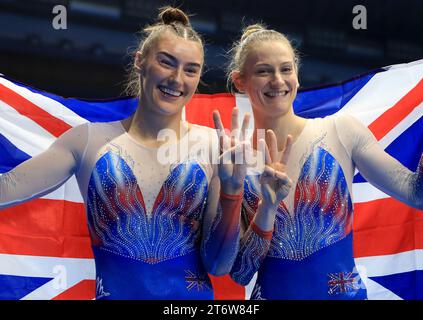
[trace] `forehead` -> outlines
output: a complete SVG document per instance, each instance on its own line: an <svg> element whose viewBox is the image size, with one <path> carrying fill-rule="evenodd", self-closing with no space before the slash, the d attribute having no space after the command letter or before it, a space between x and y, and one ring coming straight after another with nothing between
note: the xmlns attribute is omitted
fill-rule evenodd
<svg viewBox="0 0 423 320"><path fill-rule="evenodd" d="M185 39L167 31L160 35L153 46L152 51L159 52L165 52L172 55L179 60L188 62L192 62L202 64L203 58L203 51L202 46L199 42Z"/></svg>
<svg viewBox="0 0 423 320"><path fill-rule="evenodd" d="M260 63L277 64L288 62L293 62L294 55L292 50L290 46L286 43L282 41L268 40L270 41L264 41L252 44L253 45L248 54L246 58L246 64L256 64Z"/></svg>

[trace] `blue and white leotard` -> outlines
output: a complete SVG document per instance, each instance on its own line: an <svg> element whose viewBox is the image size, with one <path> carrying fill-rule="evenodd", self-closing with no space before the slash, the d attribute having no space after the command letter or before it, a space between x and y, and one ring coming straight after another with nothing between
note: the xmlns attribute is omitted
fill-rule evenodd
<svg viewBox="0 0 423 320"><path fill-rule="evenodd" d="M210 182L213 172L209 152L201 152L202 148L212 148L208 144L215 133L212 129L194 125L177 143L168 142L163 148L150 148L135 141L124 129L120 121L107 123L90 123L73 128L60 137L47 151L27 161L1 177L0 184L0 209L46 194L62 184L74 173L85 203L96 268L97 288L97 299L213 299L212 286L202 260L201 248L208 248L201 244L203 238L203 222Z"/></svg>
<svg viewBox="0 0 423 320"><path fill-rule="evenodd" d="M245 181L243 208L243 214L246 230L242 238L239 252L231 273L233 279L243 285L247 285L257 271L257 279L250 299L367 299L366 286L361 278L353 257L353 237L352 228L353 220L352 181L356 167L371 182L387 193L392 195L409 204L421 207L423 195L423 163L422 159L417 173L413 173L383 151L378 145L371 132L351 116L335 115L330 117L308 120L301 134L293 145L287 167L287 173L294 183L288 195L279 205L275 220L272 239L267 239L248 227L253 220L260 199L259 170L249 172Z"/></svg>

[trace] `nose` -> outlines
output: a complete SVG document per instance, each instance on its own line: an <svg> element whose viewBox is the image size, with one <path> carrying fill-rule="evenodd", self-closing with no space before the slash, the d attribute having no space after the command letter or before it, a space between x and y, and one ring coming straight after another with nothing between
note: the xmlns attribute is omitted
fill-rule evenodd
<svg viewBox="0 0 423 320"><path fill-rule="evenodd" d="M283 85L284 81L283 76L280 71L276 71L273 76L271 80L271 85L275 87L279 87L279 86Z"/></svg>
<svg viewBox="0 0 423 320"><path fill-rule="evenodd" d="M170 77L170 81L173 85L177 86L181 84L182 84L183 76L183 70L181 66L178 66L178 67L174 69Z"/></svg>

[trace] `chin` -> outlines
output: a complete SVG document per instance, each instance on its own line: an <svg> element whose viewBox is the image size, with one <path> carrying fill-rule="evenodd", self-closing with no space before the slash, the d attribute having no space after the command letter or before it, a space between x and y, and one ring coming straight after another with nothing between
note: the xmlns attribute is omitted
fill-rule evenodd
<svg viewBox="0 0 423 320"><path fill-rule="evenodd" d="M288 112L291 108L291 104L287 103L282 104L284 105L276 104L268 104L260 106L257 108L260 112L264 112L266 114L270 116L282 116Z"/></svg>
<svg viewBox="0 0 423 320"><path fill-rule="evenodd" d="M182 111L183 106L182 106L175 104L159 102L158 104L157 102L157 108L156 110L160 113L164 115L173 115L178 113Z"/></svg>

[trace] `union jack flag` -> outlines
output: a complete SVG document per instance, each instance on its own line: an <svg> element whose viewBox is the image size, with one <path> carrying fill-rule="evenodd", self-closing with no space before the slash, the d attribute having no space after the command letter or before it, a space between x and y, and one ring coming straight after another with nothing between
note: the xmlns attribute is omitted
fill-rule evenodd
<svg viewBox="0 0 423 320"><path fill-rule="evenodd" d="M38 199L0 211L0 299L93 299L96 291L94 262L90 245L84 205L74 176L57 190ZM423 147L423 60L382 68L340 83L300 91L294 105L296 113L307 118L321 117L342 111L351 114L368 126L384 149L411 170L415 172ZM371 185L357 172L353 184L354 208L354 252L358 274L368 289L368 299L423 299L423 213L391 198ZM100 122L113 121L125 118L135 111L138 102L130 97L96 101L61 97L0 76L0 173L7 172L22 162L46 150L56 138L70 128L86 122ZM229 127L232 108L236 105L240 108L240 118L252 108L244 95L217 94L211 95L197 94L185 108L184 114L187 121L213 127L212 110L219 109L225 126ZM245 288L235 284L226 276L212 279L216 299L250 298L253 282ZM98 290L102 290L101 283L97 283Z"/></svg>
<svg viewBox="0 0 423 320"><path fill-rule="evenodd" d="M335 294L351 292L359 289L361 284L359 277L357 273L349 272L342 272L340 273L331 273L327 275L329 279L328 284L329 289L328 291L330 295Z"/></svg>

